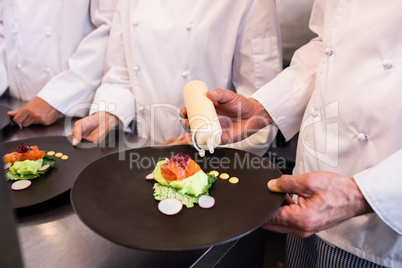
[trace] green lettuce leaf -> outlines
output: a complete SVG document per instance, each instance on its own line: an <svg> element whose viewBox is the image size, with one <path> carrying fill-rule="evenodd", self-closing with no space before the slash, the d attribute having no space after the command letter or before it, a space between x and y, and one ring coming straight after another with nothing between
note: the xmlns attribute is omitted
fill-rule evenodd
<svg viewBox="0 0 402 268"><path fill-rule="evenodd" d="M169 198L176 198L180 200L187 208L191 208L195 206L193 205L198 202L198 198L187 194L180 194L175 188L167 186L162 185L158 183L155 183L153 188L154 190L154 198L159 201Z"/></svg>
<svg viewBox="0 0 402 268"><path fill-rule="evenodd" d="M45 155L43 159L35 160L38 162L42 162L41 167L47 164L51 165L50 166L50 168L44 171L38 171L32 174L19 174L15 172L14 173L12 168L10 168L6 173L6 178L9 180L13 180L13 181L17 180L26 179L33 179L38 177L41 175L45 174L49 169L54 167L56 164L56 159L53 157L46 154Z"/></svg>
<svg viewBox="0 0 402 268"><path fill-rule="evenodd" d="M190 194L183 194L179 192L180 191L170 186L161 185L160 183L155 183L153 187L154 191L154 198L159 201L163 200L167 198L175 198L180 200L187 208L191 208L195 206L193 205L199 202L198 201L199 196L195 196ZM208 178L208 185L203 193L203 195L209 195L209 191L208 191L217 178L216 176L209 174L207 174Z"/></svg>

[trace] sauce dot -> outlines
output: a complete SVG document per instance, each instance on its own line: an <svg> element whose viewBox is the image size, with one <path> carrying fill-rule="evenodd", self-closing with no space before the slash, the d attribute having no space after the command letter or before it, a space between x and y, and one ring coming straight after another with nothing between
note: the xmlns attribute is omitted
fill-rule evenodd
<svg viewBox="0 0 402 268"><path fill-rule="evenodd" d="M64 155L60 152L59 152L55 154L56 157L60 157Z"/></svg>
<svg viewBox="0 0 402 268"><path fill-rule="evenodd" d="M51 156L55 155L55 152L53 151L49 151L48 150L47 155Z"/></svg>
<svg viewBox="0 0 402 268"><path fill-rule="evenodd" d="M60 158L63 160L67 160L69 157L66 155L64 155Z"/></svg>
<svg viewBox="0 0 402 268"><path fill-rule="evenodd" d="M228 179L229 177L230 176L226 173L222 173L219 177L222 179Z"/></svg>
<svg viewBox="0 0 402 268"><path fill-rule="evenodd" d="M239 182L239 179L236 177L231 177L229 180L230 183L235 184Z"/></svg>
<svg viewBox="0 0 402 268"><path fill-rule="evenodd" d="M213 175L217 177L219 174L219 172L215 170L213 170L208 173L211 175Z"/></svg>

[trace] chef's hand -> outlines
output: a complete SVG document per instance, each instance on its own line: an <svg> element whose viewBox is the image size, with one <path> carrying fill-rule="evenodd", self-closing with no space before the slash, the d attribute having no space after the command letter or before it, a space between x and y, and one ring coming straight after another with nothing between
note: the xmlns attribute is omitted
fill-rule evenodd
<svg viewBox="0 0 402 268"><path fill-rule="evenodd" d="M12 121L16 124L20 124L25 127L27 127L33 124L40 124L48 126L54 123L59 118L61 113L54 108L45 101L39 97L35 97L23 106L15 110L7 112L9 116L12 117Z"/></svg>
<svg viewBox="0 0 402 268"><path fill-rule="evenodd" d="M158 144L159 146L176 145L181 145L192 144L192 136L190 133L186 133L182 135L177 137L172 138L166 141L159 144Z"/></svg>
<svg viewBox="0 0 402 268"><path fill-rule="evenodd" d="M105 138L111 130L118 126L120 120L115 116L109 113L101 111L81 119L75 122L74 127L68 136L73 136L73 140L72 144L75 146L80 143L82 139L85 139L96 144L98 144L105 139Z"/></svg>
<svg viewBox="0 0 402 268"><path fill-rule="evenodd" d="M353 178L344 177L338 174L329 172L314 172L301 175L284 175L277 179L271 180L268 185L270 190L276 192L284 192L298 195L298 201L297 205L288 195L286 198L286 204L282 205L275 213L262 227L267 230L283 233L288 233L302 237L307 237L322 230L332 227L352 217L372 212L373 211L363 196Z"/></svg>
<svg viewBox="0 0 402 268"><path fill-rule="evenodd" d="M239 141L253 134L262 128L273 122L272 119L262 105L254 99L250 98L248 99L243 96L229 90L221 89L215 89L215 90L207 92L207 97L213 101L218 115L219 115L219 120L223 131L221 139L221 144L233 143L234 142ZM183 126L185 129L189 129L189 123L187 118L187 113L186 108L181 108L181 117L184 118L183 122Z"/></svg>

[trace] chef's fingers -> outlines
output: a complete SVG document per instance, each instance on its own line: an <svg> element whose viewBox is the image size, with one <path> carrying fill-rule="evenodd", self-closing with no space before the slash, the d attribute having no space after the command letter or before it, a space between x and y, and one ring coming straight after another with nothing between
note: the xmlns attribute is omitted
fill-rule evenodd
<svg viewBox="0 0 402 268"><path fill-rule="evenodd" d="M72 131L74 139L73 140L73 145L77 145L83 139L88 139L89 136L92 135L90 139L94 138L95 137L99 137L99 133L95 134L100 131L104 132L109 131L109 128L104 126L105 123L107 123L106 118L105 121L100 121L99 118L99 113L94 114L86 117L79 120L74 123L74 127ZM99 139L95 143L99 144ZM100 125L104 125L100 128L99 130ZM89 140L93 143L95 141ZM118 119L117 122L118 124Z"/></svg>
<svg viewBox="0 0 402 268"><path fill-rule="evenodd" d="M223 103L227 103L235 99L237 94L230 90L217 88L216 90L210 91L207 92L207 97L214 102Z"/></svg>
<svg viewBox="0 0 402 268"><path fill-rule="evenodd" d="M192 136L188 133L187 133L180 136L172 138L168 140L158 144L158 146L176 145L188 144L192 144Z"/></svg>
<svg viewBox="0 0 402 268"><path fill-rule="evenodd" d="M188 119L184 119L182 122L182 126L184 130L188 133L192 132L191 131L189 123L189 120Z"/></svg>
<svg viewBox="0 0 402 268"><path fill-rule="evenodd" d="M185 106L183 109L182 107L179 113L180 118L183 119L187 119L187 111Z"/></svg>
<svg viewBox="0 0 402 268"><path fill-rule="evenodd" d="M93 143L98 144L106 137L106 133L104 128L102 129L100 129L99 127L94 130L87 136L86 135L85 140L89 141Z"/></svg>
<svg viewBox="0 0 402 268"><path fill-rule="evenodd" d="M75 146L79 144L83 138L86 138L97 126L96 124L94 125L90 123L88 119L90 117L86 117L77 121L74 123L74 127L71 132L73 137L73 141L72 142L73 146ZM94 122L96 123L98 121L95 120Z"/></svg>
<svg viewBox="0 0 402 268"><path fill-rule="evenodd" d="M13 117L18 113L19 109L17 109L15 110L9 111L7 112L8 116Z"/></svg>
<svg viewBox="0 0 402 268"><path fill-rule="evenodd" d="M286 200L284 200L282 205L289 205L297 203L291 198L292 197L288 194L286 194L285 199Z"/></svg>
<svg viewBox="0 0 402 268"><path fill-rule="evenodd" d="M314 172L310 173L296 175L282 175L280 178L269 181L268 186L269 189L274 192L282 192L292 194L296 194L300 196L309 197L313 195L320 190L320 181L325 181L325 173Z"/></svg>
<svg viewBox="0 0 402 268"><path fill-rule="evenodd" d="M301 237L307 237L319 231L321 226L310 226L303 223L307 216L304 211L298 204L292 204L283 206L277 209L275 213L270 217L268 221L261 226L263 229L275 232L282 233L286 233L294 235Z"/></svg>
<svg viewBox="0 0 402 268"><path fill-rule="evenodd" d="M73 137L72 144L74 146L78 145L81 142L82 138L82 131L83 133L82 127L83 123L79 120L74 123L74 127L68 135Z"/></svg>
<svg viewBox="0 0 402 268"><path fill-rule="evenodd" d="M32 113L29 113L27 117L25 119L21 124L23 127L27 127L31 125L39 123L38 122L38 120L34 117Z"/></svg>
<svg viewBox="0 0 402 268"><path fill-rule="evenodd" d="M28 111L24 109L19 109L12 111L8 112L8 115L13 117L12 120L15 124L22 124L26 119L29 115L29 111Z"/></svg>

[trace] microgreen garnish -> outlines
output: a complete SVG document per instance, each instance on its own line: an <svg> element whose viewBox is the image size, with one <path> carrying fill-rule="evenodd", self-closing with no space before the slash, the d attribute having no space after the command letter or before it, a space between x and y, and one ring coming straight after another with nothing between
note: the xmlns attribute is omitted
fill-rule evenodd
<svg viewBox="0 0 402 268"><path fill-rule="evenodd" d="M183 168L187 167L187 164L189 160L189 155L179 153L179 154L176 155L171 157L169 160L171 162L176 163L179 167Z"/></svg>
<svg viewBox="0 0 402 268"><path fill-rule="evenodd" d="M16 151L16 152L21 153L25 153L29 151L30 149L31 151L31 148L27 146L23 141L21 144L22 145L18 147Z"/></svg>

